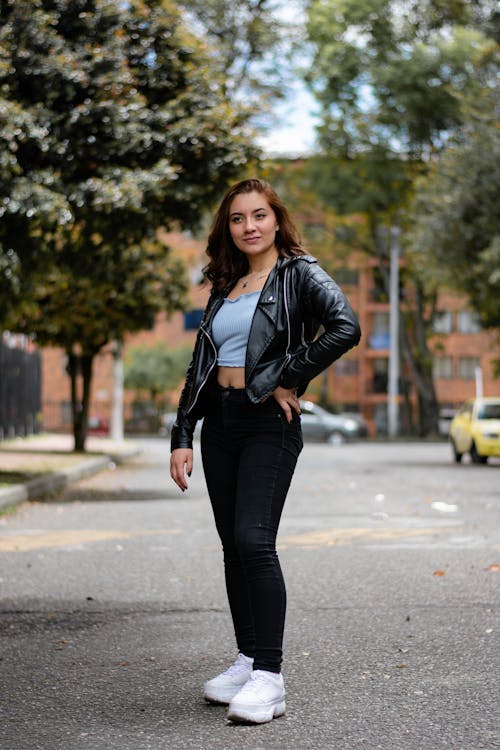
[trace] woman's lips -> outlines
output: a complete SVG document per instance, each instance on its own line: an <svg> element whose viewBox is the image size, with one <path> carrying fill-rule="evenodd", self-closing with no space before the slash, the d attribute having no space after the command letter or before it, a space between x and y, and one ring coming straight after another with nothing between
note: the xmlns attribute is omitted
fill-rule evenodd
<svg viewBox="0 0 500 750"><path fill-rule="evenodd" d="M244 241L249 243L253 243L259 240L261 238L259 237L248 237L250 238L245 238Z"/></svg>

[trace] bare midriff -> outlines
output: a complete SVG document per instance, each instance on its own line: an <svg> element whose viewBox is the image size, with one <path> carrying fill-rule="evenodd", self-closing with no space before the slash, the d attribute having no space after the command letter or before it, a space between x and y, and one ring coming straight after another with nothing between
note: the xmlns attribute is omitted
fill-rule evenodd
<svg viewBox="0 0 500 750"><path fill-rule="evenodd" d="M240 389L245 388L245 367L236 367L218 366L217 378L218 384L225 388L236 388Z"/></svg>

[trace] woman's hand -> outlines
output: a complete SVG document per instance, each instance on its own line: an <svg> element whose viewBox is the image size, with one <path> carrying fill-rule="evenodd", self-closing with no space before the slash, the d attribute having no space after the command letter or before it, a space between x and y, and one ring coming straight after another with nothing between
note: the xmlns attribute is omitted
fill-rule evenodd
<svg viewBox="0 0 500 750"><path fill-rule="evenodd" d="M187 477L191 476L193 465L193 450L185 448L177 448L172 451L170 461L170 476L183 492L188 488Z"/></svg>
<svg viewBox="0 0 500 750"><path fill-rule="evenodd" d="M300 404L295 389L288 389L278 386L272 394L275 399L282 408L289 423L292 421L292 409L298 414L300 414Z"/></svg>

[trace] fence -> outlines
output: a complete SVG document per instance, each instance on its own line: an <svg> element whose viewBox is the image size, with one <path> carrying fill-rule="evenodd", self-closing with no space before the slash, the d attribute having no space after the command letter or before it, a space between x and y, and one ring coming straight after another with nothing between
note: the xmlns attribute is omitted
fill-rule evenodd
<svg viewBox="0 0 500 750"><path fill-rule="evenodd" d="M41 361L39 352L30 352L22 349L9 347L0 341L0 440L5 438L28 435L38 431L41 418Z"/></svg>

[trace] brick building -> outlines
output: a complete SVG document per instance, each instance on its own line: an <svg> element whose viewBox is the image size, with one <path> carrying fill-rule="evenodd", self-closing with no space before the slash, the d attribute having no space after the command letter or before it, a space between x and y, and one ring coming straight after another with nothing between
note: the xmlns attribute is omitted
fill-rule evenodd
<svg viewBox="0 0 500 750"><path fill-rule="evenodd" d="M186 234L176 233L165 234L160 238L171 247L173 253L182 258L188 269L191 282L189 297L190 310L186 313L177 312L168 317L163 313L158 315L154 329L144 331L126 336L123 349L125 358L128 347L151 346L158 342L166 342L172 349L186 344L195 345L197 321L196 311L203 309L208 299L209 292L208 288L199 284L202 274L204 251L204 244ZM70 382L66 369L66 357L64 351L57 348L47 347L42 350L42 395L43 425L44 429L54 431L70 431L72 422L71 417ZM92 423L101 422L109 425L112 408L113 376L113 345L108 345L94 359L91 402L89 414ZM131 391L124 391L125 422L131 420L134 415L134 404L138 395Z"/></svg>
<svg viewBox="0 0 500 750"><path fill-rule="evenodd" d="M349 267L337 269L335 276L349 298L359 318L363 334L361 344L311 383L308 393L314 400L323 399L340 410L361 412L366 419L372 434L385 433L387 425L387 385L389 350L389 305L378 285L374 261L362 255L352 259ZM500 395L500 381L493 378L493 360L500 356L493 334L481 331L476 316L464 307L464 299L457 295L443 293L439 301L440 316L433 341L435 384L441 409L455 409L461 401L475 395L475 374L477 366L482 369L484 395ZM190 313L175 312L169 319L160 314L153 330L127 336L124 347L139 345L151 345L158 341L164 341L173 348L183 344L194 344L199 314L208 299L208 288L199 286L204 245L185 235L171 234L164 238L186 262L191 273ZM47 348L42 351L43 427L50 430L68 430L71 424L69 382L65 369L65 357L60 350ZM103 350L95 359L90 416L109 422L111 412L113 351L111 346ZM125 392L125 420L133 416L134 393ZM415 408L416 394L410 383L405 400L410 409Z"/></svg>
<svg viewBox="0 0 500 750"><path fill-rule="evenodd" d="M344 411L357 410L363 414L369 425L371 434L387 432L387 394L389 363L389 304L377 282L376 261L359 256L354 267L337 270L335 276L349 298L359 318L363 335L359 345L328 370L326 390L330 401ZM456 409L461 402L476 395L476 372L479 367L482 373L483 395L500 396L500 380L494 378L494 360L500 358L499 339L491 332L482 331L476 314L467 308L465 299L457 294L442 291L438 300L439 317L435 326L435 335L429 344L433 355L433 371L437 398L442 416L442 431L446 433L446 420ZM402 365L400 391L406 391L406 397L399 395L402 433L410 427L403 419L404 400L415 418L417 393ZM317 383L312 383L312 388L319 392Z"/></svg>

